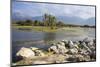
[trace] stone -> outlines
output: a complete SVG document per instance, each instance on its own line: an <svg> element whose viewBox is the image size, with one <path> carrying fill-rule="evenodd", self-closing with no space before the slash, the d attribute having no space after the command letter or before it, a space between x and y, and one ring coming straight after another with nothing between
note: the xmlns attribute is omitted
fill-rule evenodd
<svg viewBox="0 0 100 67"><path fill-rule="evenodd" d="M49 49L47 50L52 51L57 54L64 54L68 51L65 46L64 44L59 44L61 43L54 45L49 48Z"/></svg>
<svg viewBox="0 0 100 67"><path fill-rule="evenodd" d="M74 43L70 40L68 44L69 44L70 48L73 48Z"/></svg>
<svg viewBox="0 0 100 67"><path fill-rule="evenodd" d="M58 54L59 53L57 49L57 47L58 46L55 45L51 46L48 50L49 52L53 51L53 52Z"/></svg>
<svg viewBox="0 0 100 67"><path fill-rule="evenodd" d="M77 44L73 45L75 46L75 48L79 49L79 48Z"/></svg>
<svg viewBox="0 0 100 67"><path fill-rule="evenodd" d="M62 40L62 42L65 42L63 43L68 44L68 40Z"/></svg>
<svg viewBox="0 0 100 67"><path fill-rule="evenodd" d="M43 51L38 48L34 47L30 47L32 51L36 52L35 53L35 56L45 56L45 53L44 55Z"/></svg>
<svg viewBox="0 0 100 67"><path fill-rule="evenodd" d="M67 40L63 40L61 41L65 43L65 47L67 48L71 48L70 47L68 43L70 42Z"/></svg>
<svg viewBox="0 0 100 67"><path fill-rule="evenodd" d="M90 53L92 52L88 46L87 46L85 42L84 42L80 45L83 45L84 49L88 50Z"/></svg>
<svg viewBox="0 0 100 67"><path fill-rule="evenodd" d="M69 50L71 54L77 54L78 52L79 51L75 48L73 48Z"/></svg>
<svg viewBox="0 0 100 67"><path fill-rule="evenodd" d="M30 58L34 56L35 56L35 54L32 50L28 48L22 47L17 53L17 54L15 55L20 56L24 58Z"/></svg>
<svg viewBox="0 0 100 67"><path fill-rule="evenodd" d="M79 41L75 41L75 44L79 45L81 43Z"/></svg>
<svg viewBox="0 0 100 67"><path fill-rule="evenodd" d="M59 42L57 43L63 46L65 46L65 43L63 42Z"/></svg>
<svg viewBox="0 0 100 67"><path fill-rule="evenodd" d="M70 50L68 50L66 49L65 46L58 44L57 45L57 49L58 47L59 54L64 54Z"/></svg>
<svg viewBox="0 0 100 67"><path fill-rule="evenodd" d="M81 49L81 50L80 54L85 55L89 55L89 52L85 49Z"/></svg>
<svg viewBox="0 0 100 67"><path fill-rule="evenodd" d="M35 56L45 56L45 54L41 51L43 50L34 50L35 54Z"/></svg>
<svg viewBox="0 0 100 67"><path fill-rule="evenodd" d="M84 41L87 45L88 43L88 42L92 41L92 39L87 37L88 38L83 39L83 43Z"/></svg>
<svg viewBox="0 0 100 67"><path fill-rule="evenodd" d="M32 51L40 49L35 47L30 47L30 48Z"/></svg>
<svg viewBox="0 0 100 67"><path fill-rule="evenodd" d="M95 43L92 41L91 41L87 44L91 46Z"/></svg>

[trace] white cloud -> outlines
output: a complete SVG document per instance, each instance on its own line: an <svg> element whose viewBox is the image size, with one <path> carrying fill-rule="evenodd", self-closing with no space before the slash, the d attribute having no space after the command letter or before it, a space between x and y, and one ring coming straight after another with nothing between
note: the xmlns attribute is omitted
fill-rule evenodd
<svg viewBox="0 0 100 67"><path fill-rule="evenodd" d="M95 7L87 6L72 5L67 5L53 4L39 3L25 2L18 2L21 4L19 5L15 3L13 9L14 10L22 12L21 14L24 14L26 16L39 16L45 13L49 13L54 15L57 16L74 16L79 17L85 19L93 17L95 17ZM22 6L20 5L25 5L21 8L22 7L17 8L19 7L16 8L16 6Z"/></svg>

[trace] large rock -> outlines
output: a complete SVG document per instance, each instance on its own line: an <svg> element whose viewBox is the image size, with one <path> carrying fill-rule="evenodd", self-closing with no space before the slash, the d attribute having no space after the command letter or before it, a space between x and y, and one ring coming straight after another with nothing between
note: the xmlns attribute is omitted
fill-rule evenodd
<svg viewBox="0 0 100 67"><path fill-rule="evenodd" d="M71 41L71 39L68 43L71 49L72 47L73 49L74 45L73 41Z"/></svg>
<svg viewBox="0 0 100 67"><path fill-rule="evenodd" d="M89 52L85 49L81 49L80 52L80 54L85 55L89 55Z"/></svg>
<svg viewBox="0 0 100 67"><path fill-rule="evenodd" d="M49 53L51 51L58 54L59 52L56 45L54 45L49 48L48 49Z"/></svg>
<svg viewBox="0 0 100 67"><path fill-rule="evenodd" d="M40 49L35 47L31 47L31 50L35 52L35 56L45 56L45 55L41 49L40 51Z"/></svg>
<svg viewBox="0 0 100 67"><path fill-rule="evenodd" d="M61 41L62 42L59 42L57 43L63 46L65 46L65 43Z"/></svg>
<svg viewBox="0 0 100 67"><path fill-rule="evenodd" d="M70 50L66 49L64 45L57 44L58 50L60 54L64 54Z"/></svg>
<svg viewBox="0 0 100 67"><path fill-rule="evenodd" d="M70 42L67 40L63 40L61 41L65 43L65 47L68 48L70 48L70 45L68 43Z"/></svg>
<svg viewBox="0 0 100 67"><path fill-rule="evenodd" d="M77 48L73 48L69 50L69 53L73 54L77 54L78 52Z"/></svg>
<svg viewBox="0 0 100 67"><path fill-rule="evenodd" d="M32 51L40 49L35 47L30 47L30 48Z"/></svg>
<svg viewBox="0 0 100 67"><path fill-rule="evenodd" d="M15 55L20 56L24 58L30 58L34 56L35 56L35 54L32 50L28 48L22 47L17 53L17 54Z"/></svg>
<svg viewBox="0 0 100 67"><path fill-rule="evenodd" d="M68 48L67 50L65 46L63 42L63 44L59 43L57 44L52 46L47 50L52 51L57 54L66 54L64 53L68 52Z"/></svg>
<svg viewBox="0 0 100 67"><path fill-rule="evenodd" d="M35 56L45 56L45 54L41 51L43 50L34 50L35 54Z"/></svg>
<svg viewBox="0 0 100 67"><path fill-rule="evenodd" d="M85 42L84 42L80 45L83 45L84 49L85 49L91 53L92 52Z"/></svg>
<svg viewBox="0 0 100 67"><path fill-rule="evenodd" d="M93 39L86 37L88 38L82 39L84 40L82 41L87 43L91 41Z"/></svg>

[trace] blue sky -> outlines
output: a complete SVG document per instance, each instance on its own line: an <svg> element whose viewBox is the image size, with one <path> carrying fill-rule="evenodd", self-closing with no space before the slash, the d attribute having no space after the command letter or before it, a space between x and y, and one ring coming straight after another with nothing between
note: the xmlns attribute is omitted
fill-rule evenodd
<svg viewBox="0 0 100 67"><path fill-rule="evenodd" d="M13 15L14 13L19 15L21 17L30 17L41 16L45 14L43 13L48 13L53 15L56 16L73 16L83 18L81 19L86 19L90 18L95 17L95 7L88 6L84 6L72 5L67 5L53 4L39 3L25 2L15 2L15 0L12 4L12 11Z"/></svg>

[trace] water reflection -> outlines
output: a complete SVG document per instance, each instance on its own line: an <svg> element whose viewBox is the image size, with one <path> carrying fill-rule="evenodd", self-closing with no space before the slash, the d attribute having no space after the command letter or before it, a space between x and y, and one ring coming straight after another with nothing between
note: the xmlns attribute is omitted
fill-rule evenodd
<svg viewBox="0 0 100 67"><path fill-rule="evenodd" d="M44 38L43 39L45 43L50 42L48 41L52 41L56 39L56 33L44 33Z"/></svg>

